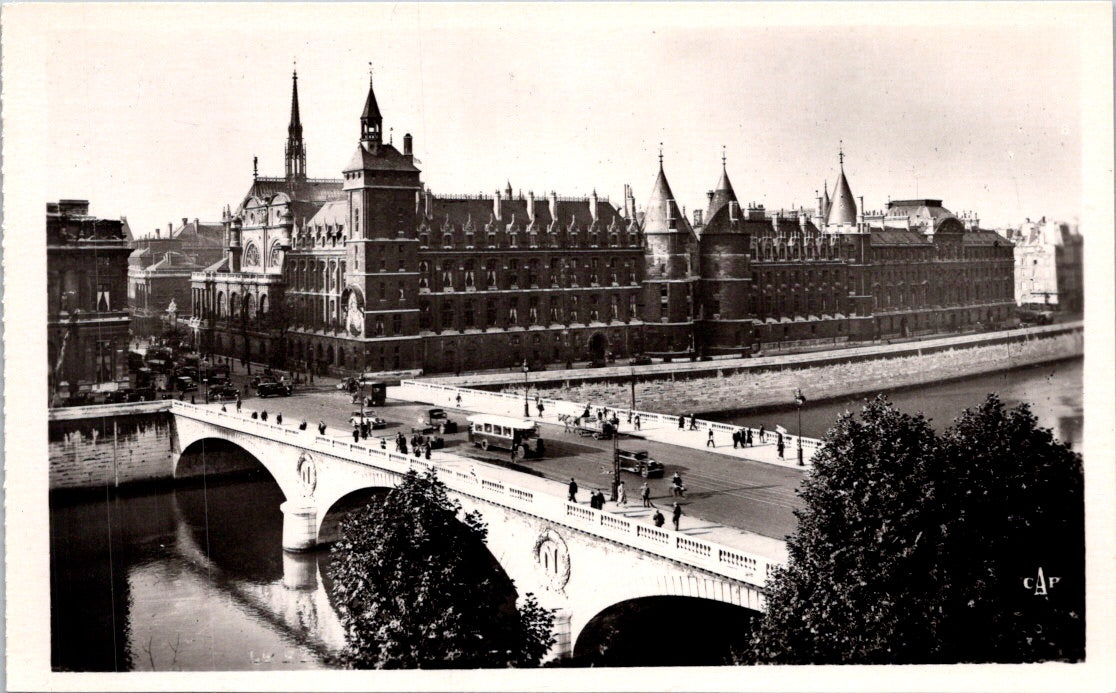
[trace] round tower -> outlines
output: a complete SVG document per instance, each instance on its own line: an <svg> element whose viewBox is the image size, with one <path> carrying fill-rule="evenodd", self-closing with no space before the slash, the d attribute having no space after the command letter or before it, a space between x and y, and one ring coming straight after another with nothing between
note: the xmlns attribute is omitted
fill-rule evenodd
<svg viewBox="0 0 1116 693"><path fill-rule="evenodd" d="M711 194L704 227L699 242L699 268L697 317L699 326L698 350L702 353L740 352L750 347L754 322L750 313L751 295L750 236L746 223L741 217L739 203L723 161L720 179Z"/></svg>
<svg viewBox="0 0 1116 693"><path fill-rule="evenodd" d="M660 154L660 167L648 201L643 221L645 264L644 291L644 319L648 326L645 341L647 352L663 356L682 356L691 352L693 340L693 277L691 259L694 242L692 229L678 207L665 175Z"/></svg>

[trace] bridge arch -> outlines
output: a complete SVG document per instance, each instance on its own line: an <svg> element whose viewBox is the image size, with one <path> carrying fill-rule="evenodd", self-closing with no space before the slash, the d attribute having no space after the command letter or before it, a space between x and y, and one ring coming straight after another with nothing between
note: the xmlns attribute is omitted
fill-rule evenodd
<svg viewBox="0 0 1116 693"><path fill-rule="evenodd" d="M745 651L753 620L761 614L755 611L723 601L701 597L676 595L648 595L618 602L598 612L583 625L573 642L572 653L573 663L588 666L714 666L734 663L736 655Z"/></svg>
<svg viewBox="0 0 1116 693"><path fill-rule="evenodd" d="M373 503L381 502L391 490L391 486L366 486L349 492L334 501L327 506L323 506L319 512L318 531L317 541L319 545L335 542L339 538L340 526L341 521L348 515Z"/></svg>

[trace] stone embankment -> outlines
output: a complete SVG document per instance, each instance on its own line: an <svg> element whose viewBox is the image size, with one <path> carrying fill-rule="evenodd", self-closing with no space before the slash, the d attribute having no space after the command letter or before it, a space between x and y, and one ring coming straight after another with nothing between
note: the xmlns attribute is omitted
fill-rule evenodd
<svg viewBox="0 0 1116 693"><path fill-rule="evenodd" d="M772 369L708 377L673 380L669 377L636 383L636 402L639 409L664 413L693 412L703 413L760 409L787 405L792 402L795 388L801 387L808 391L813 401L945 381L1079 356L1083 354L1083 337L1080 331L1051 337L1001 344L952 349L931 353L801 368ZM630 405L630 385L623 382L584 382L570 387L539 388L540 396L625 408Z"/></svg>

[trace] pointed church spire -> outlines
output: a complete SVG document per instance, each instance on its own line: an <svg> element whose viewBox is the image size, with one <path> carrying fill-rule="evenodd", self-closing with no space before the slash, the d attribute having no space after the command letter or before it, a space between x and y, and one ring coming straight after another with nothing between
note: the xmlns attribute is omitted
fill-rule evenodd
<svg viewBox="0 0 1116 693"><path fill-rule="evenodd" d="M290 120L288 128L288 138L285 150L286 174L287 180L304 180L306 176L306 155L299 109L297 81L297 67L292 72L292 95Z"/></svg>
<svg viewBox="0 0 1116 693"><path fill-rule="evenodd" d="M382 141L382 118L375 95L373 85L373 69L369 62L369 87L365 105L361 117L361 141L373 145L380 145Z"/></svg>

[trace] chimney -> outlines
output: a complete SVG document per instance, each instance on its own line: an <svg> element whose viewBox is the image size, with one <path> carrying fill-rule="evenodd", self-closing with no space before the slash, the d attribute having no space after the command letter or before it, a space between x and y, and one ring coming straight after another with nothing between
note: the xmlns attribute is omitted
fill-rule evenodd
<svg viewBox="0 0 1116 693"><path fill-rule="evenodd" d="M188 222L188 218L182 218L182 225L183 227L187 226Z"/></svg>
<svg viewBox="0 0 1116 693"><path fill-rule="evenodd" d="M171 238L173 234L173 226L172 222L168 222L168 238Z"/></svg>
<svg viewBox="0 0 1116 693"><path fill-rule="evenodd" d="M424 189L425 207L425 218L432 218L432 192L427 188Z"/></svg>
<svg viewBox="0 0 1116 693"><path fill-rule="evenodd" d="M557 221L558 219L558 204L557 196L556 192L552 190L549 196L549 203L550 213L552 220Z"/></svg>
<svg viewBox="0 0 1116 693"><path fill-rule="evenodd" d="M590 199L590 209L591 217L595 223L598 219L598 197L595 188L594 188L591 194Z"/></svg>
<svg viewBox="0 0 1116 693"><path fill-rule="evenodd" d="M632 209L629 201L630 189L630 184L624 184L624 202L623 215L625 219L630 219L632 215Z"/></svg>
<svg viewBox="0 0 1116 693"><path fill-rule="evenodd" d="M193 220L194 229L196 233L197 232L200 224L198 217Z"/></svg>
<svg viewBox="0 0 1116 693"><path fill-rule="evenodd" d="M535 200L533 190L528 190L527 216L528 214L529 223L533 224L535 221Z"/></svg>
<svg viewBox="0 0 1116 693"><path fill-rule="evenodd" d="M864 207L863 196L858 196L859 202L857 217L857 224L864 224Z"/></svg>
<svg viewBox="0 0 1116 693"><path fill-rule="evenodd" d="M694 209L693 212L693 225L696 227L701 227L703 224L703 211L700 209Z"/></svg>
<svg viewBox="0 0 1116 693"><path fill-rule="evenodd" d="M160 228L156 227L155 231L155 235L156 239L162 238L161 237L161 232Z"/></svg>
<svg viewBox="0 0 1116 693"><path fill-rule="evenodd" d="M711 203L715 193L714 192L713 190L708 190L706 194L707 196L707 200Z"/></svg>
<svg viewBox="0 0 1116 693"><path fill-rule="evenodd" d="M501 194L498 189L495 193L493 200L493 213L496 220L502 220L501 207Z"/></svg>
<svg viewBox="0 0 1116 693"><path fill-rule="evenodd" d="M403 152L404 156L409 157L413 157L413 139L411 133L405 133L403 140Z"/></svg>

